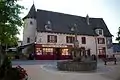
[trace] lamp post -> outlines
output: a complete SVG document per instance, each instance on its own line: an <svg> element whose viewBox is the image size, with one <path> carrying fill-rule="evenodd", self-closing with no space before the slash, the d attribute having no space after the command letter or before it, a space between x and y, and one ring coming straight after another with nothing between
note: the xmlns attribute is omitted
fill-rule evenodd
<svg viewBox="0 0 120 80"><path fill-rule="evenodd" d="M79 47L79 43L77 39L77 25L75 23L73 27L75 28L72 28L72 31L74 31L75 39L73 43L74 47L74 50L73 59L76 59L74 58L78 56L76 56L77 54L77 48Z"/></svg>
<svg viewBox="0 0 120 80"><path fill-rule="evenodd" d="M74 44L74 48L78 48L79 47L79 43L77 39L77 26L78 25L74 24L74 31L75 39Z"/></svg>

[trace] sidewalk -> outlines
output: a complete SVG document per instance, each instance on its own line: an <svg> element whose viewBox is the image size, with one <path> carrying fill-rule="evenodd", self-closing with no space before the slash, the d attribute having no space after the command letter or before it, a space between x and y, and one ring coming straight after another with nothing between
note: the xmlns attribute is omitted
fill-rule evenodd
<svg viewBox="0 0 120 80"><path fill-rule="evenodd" d="M27 71L29 76L29 80L113 80L108 77L112 75L111 74L107 75L106 74L102 74L88 73L76 73L72 72L74 73L70 72L71 73L67 72L62 72L54 71L46 70L40 67L42 66L38 65L28 65L30 66L27 65L23 66Z"/></svg>
<svg viewBox="0 0 120 80"><path fill-rule="evenodd" d="M97 72L90 73L74 72L69 72L57 71L59 70L55 69L55 65L54 62L50 63L49 61L48 63L46 62L40 61L40 63L39 64L31 65L33 64L29 65L20 65L23 67L27 70L29 76L29 80L120 80L120 79L116 79L119 77L120 73L120 63L119 61L118 65L114 65L112 62L110 63L106 66L105 67L104 63L98 63L98 68ZM31 62L34 63L34 62L35 61ZM49 63L51 64L48 64Z"/></svg>

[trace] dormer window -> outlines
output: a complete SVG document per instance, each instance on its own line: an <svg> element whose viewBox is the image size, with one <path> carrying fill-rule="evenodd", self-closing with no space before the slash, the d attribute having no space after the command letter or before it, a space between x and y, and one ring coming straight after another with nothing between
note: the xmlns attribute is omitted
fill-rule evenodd
<svg viewBox="0 0 120 80"><path fill-rule="evenodd" d="M96 29L96 33L99 35L103 35L103 29Z"/></svg>
<svg viewBox="0 0 120 80"><path fill-rule="evenodd" d="M49 20L45 26L45 28L47 31L51 31L52 30L51 23Z"/></svg>

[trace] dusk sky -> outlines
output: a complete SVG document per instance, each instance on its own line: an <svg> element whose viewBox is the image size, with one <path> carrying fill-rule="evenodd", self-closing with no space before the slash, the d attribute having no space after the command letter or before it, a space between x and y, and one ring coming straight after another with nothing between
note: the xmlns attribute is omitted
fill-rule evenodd
<svg viewBox="0 0 120 80"><path fill-rule="evenodd" d="M89 16L90 17L103 18L110 31L114 37L113 36L113 41L116 42L115 39L117 35L118 29L119 26L120 28L120 0L34 0L34 2L36 9L48 10L51 11L65 13L75 15L86 17L87 13ZM22 18L27 15L28 12L33 3L33 0L21 0L18 2L21 6L22 5L26 8L28 9L26 10L21 11L24 12L21 16ZM22 40L22 35L23 37L22 33L23 31L21 28L20 32L21 34L19 36L20 40Z"/></svg>

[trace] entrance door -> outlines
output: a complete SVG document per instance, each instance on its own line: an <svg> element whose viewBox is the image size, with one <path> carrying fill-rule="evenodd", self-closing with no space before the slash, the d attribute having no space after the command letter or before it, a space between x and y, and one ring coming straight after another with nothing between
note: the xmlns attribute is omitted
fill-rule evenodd
<svg viewBox="0 0 120 80"><path fill-rule="evenodd" d="M105 58L106 56L106 48L104 47L101 49L99 49L99 58Z"/></svg>
<svg viewBox="0 0 120 80"><path fill-rule="evenodd" d="M56 59L59 60L61 56L61 49L59 48L55 48L55 51Z"/></svg>

